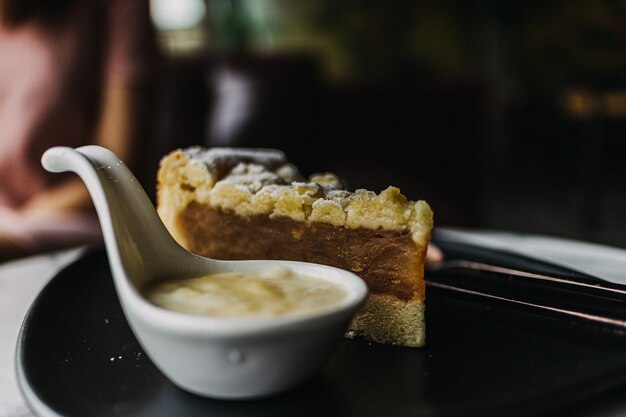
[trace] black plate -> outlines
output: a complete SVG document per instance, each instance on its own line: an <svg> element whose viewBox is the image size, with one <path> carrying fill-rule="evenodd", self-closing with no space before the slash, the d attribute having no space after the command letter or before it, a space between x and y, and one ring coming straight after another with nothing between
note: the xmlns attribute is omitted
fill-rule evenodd
<svg viewBox="0 0 626 417"><path fill-rule="evenodd" d="M427 346L419 350L373 344L358 340L344 340L330 361L311 381L289 392L268 399L242 402L216 401L189 394L172 385L150 362L129 329L116 296L105 253L100 251L85 256L59 273L40 293L24 321L18 344L17 361L18 379L26 399L39 416L111 417L210 416L401 416L405 417L434 416L571 414L587 410L590 415L600 415L595 407L618 397L624 389L626 377L626 345L624 337L594 328L520 311L436 289L429 289L427 307Z"/></svg>

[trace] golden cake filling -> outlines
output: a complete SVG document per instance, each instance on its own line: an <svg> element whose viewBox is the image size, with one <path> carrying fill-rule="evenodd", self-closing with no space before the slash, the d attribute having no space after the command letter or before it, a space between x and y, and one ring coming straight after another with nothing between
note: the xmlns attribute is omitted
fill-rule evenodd
<svg viewBox="0 0 626 417"><path fill-rule="evenodd" d="M247 259L276 259L304 261L329 265L355 272L367 282L370 293L393 295L401 300L424 299L423 281L414 279L421 272L419 259L424 256L412 242L408 233L360 228L351 230L317 222L301 223L285 217L272 219L263 215L247 216L243 222L241 217L231 212L192 202L179 214L179 228L187 237L188 250L208 257L228 260Z"/></svg>
<svg viewBox="0 0 626 417"><path fill-rule="evenodd" d="M424 258L432 227L432 213L426 202L409 202L396 187L390 187L379 194L364 190L346 192L333 174L314 175L306 182L280 151L270 150L249 150L216 148L208 150L196 147L172 153L163 159L159 173L158 212L177 241L194 253L218 259L282 259L321 263L353 271L364 279L371 291L366 305L353 321L349 334L362 336L373 341L418 347L424 343L424 292L423 269Z"/></svg>

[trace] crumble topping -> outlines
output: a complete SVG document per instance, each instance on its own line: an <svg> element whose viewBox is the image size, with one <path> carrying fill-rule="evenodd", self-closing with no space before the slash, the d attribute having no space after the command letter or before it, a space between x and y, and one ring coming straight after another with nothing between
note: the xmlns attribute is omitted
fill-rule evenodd
<svg viewBox="0 0 626 417"><path fill-rule="evenodd" d="M363 228L410 232L415 243L424 246L428 243L433 223L433 213L425 201L411 202L395 187L389 187L378 194L360 189L353 193L342 189L342 185L336 176L330 173L316 174L305 180L294 166L288 163L282 151L263 149L216 148L208 149L195 147L175 151L163 158L159 172L159 213L166 224L173 224L176 214L192 201L227 210L231 210L242 216L267 214L271 217L287 217L300 222L320 222L348 228Z"/></svg>

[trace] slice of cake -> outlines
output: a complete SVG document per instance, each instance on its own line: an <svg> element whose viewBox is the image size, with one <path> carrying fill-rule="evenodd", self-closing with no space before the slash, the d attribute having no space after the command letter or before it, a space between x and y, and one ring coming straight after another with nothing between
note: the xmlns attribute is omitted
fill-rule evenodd
<svg viewBox="0 0 626 417"><path fill-rule="evenodd" d="M279 259L305 261L330 265L355 272L367 282L370 294L366 303L351 325L348 336L361 336L372 341L408 346L422 346L425 340L423 266L433 222L432 212L426 202L409 202L396 187L390 187L378 194L367 190L345 191L333 174L318 174L305 181L280 151L220 148L206 149L194 147L175 151L163 158L158 175L158 212L175 239L190 251L215 259Z"/></svg>

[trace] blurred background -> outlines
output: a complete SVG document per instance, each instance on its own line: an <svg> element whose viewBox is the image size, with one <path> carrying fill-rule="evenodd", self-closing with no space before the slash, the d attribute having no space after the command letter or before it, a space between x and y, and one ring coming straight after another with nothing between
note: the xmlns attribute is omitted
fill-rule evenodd
<svg viewBox="0 0 626 417"><path fill-rule="evenodd" d="M320 171L337 172L351 188L365 187L377 191L396 184L411 199L426 199L434 209L437 225L487 228L561 236L626 247L626 0L567 1L563 0L525 1L467 0L414 1L324 0L151 0L151 15L164 58L149 172L156 172L158 156L174 148L191 145L265 147L281 148L305 174Z"/></svg>

